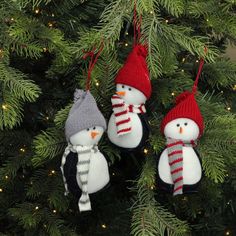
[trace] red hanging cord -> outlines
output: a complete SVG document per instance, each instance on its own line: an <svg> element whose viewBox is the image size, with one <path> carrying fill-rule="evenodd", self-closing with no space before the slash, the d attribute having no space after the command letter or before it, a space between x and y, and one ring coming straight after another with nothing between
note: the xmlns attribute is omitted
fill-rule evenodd
<svg viewBox="0 0 236 236"><path fill-rule="evenodd" d="M140 40L141 36L141 27L142 17L141 15L138 23L137 16L137 11L136 4L136 0L134 0L134 15L133 19L134 31L134 46L138 44Z"/></svg>
<svg viewBox="0 0 236 236"><path fill-rule="evenodd" d="M204 58L201 58L199 64L198 72L193 86L192 91L193 94L196 94L197 90L197 88L199 80L204 64ZM204 48L205 56L207 52L207 47Z"/></svg>
<svg viewBox="0 0 236 236"><path fill-rule="evenodd" d="M89 90L90 90L91 80L91 74L94 67L104 47L103 42L99 50L96 55L95 57L95 52L96 48L94 47L91 51L86 53L83 57L83 59L86 59L87 57L91 57L89 64L88 71L88 73L86 81L86 91Z"/></svg>

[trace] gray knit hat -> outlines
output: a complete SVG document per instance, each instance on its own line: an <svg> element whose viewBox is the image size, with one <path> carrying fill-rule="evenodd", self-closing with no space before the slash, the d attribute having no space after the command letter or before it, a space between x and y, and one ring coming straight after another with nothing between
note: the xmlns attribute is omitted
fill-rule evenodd
<svg viewBox="0 0 236 236"><path fill-rule="evenodd" d="M74 103L71 109L70 110L68 117L65 124L65 133L67 141L69 141L70 137L80 131L95 126L100 126L104 128L105 131L106 129L106 122L104 117L98 108L96 102L94 98L91 94L90 91L85 91L77 89L76 90L74 94Z"/></svg>

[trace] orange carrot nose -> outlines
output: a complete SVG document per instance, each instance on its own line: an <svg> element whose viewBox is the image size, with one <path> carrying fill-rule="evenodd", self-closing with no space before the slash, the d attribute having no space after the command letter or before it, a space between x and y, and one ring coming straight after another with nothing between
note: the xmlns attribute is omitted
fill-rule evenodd
<svg viewBox="0 0 236 236"><path fill-rule="evenodd" d="M126 92L124 91L119 91L117 92L116 93L116 94L121 96L125 96Z"/></svg>
<svg viewBox="0 0 236 236"><path fill-rule="evenodd" d="M180 127L179 132L181 135L183 133L183 129L184 128Z"/></svg>
<svg viewBox="0 0 236 236"><path fill-rule="evenodd" d="M92 131L91 134L91 138L93 139L100 133L98 132Z"/></svg>

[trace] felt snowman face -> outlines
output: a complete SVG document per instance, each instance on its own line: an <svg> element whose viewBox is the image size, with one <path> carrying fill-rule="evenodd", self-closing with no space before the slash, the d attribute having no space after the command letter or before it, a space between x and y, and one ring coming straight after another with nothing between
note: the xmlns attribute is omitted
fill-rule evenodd
<svg viewBox="0 0 236 236"><path fill-rule="evenodd" d="M127 85L121 84L117 84L116 87L117 94L123 99L126 104L138 105L143 104L145 103L147 99L143 93L135 88Z"/></svg>
<svg viewBox="0 0 236 236"><path fill-rule="evenodd" d="M90 128L82 130L79 132L75 134L70 137L70 141L72 145L90 146L95 145L98 143L102 136L104 132L104 130L102 127L98 126L95 126Z"/></svg>
<svg viewBox="0 0 236 236"><path fill-rule="evenodd" d="M184 141L188 141L195 140L198 138L199 134L199 128L195 121L192 120L187 118L180 118L173 120L168 123L167 124L164 129L164 135L167 137L175 139L179 139Z"/></svg>

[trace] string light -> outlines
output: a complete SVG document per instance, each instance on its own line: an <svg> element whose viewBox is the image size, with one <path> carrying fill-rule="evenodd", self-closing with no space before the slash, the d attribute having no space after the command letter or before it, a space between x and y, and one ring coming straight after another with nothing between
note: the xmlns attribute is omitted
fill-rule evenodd
<svg viewBox="0 0 236 236"><path fill-rule="evenodd" d="M0 188L0 192L3 192L3 190L4 189Z"/></svg>
<svg viewBox="0 0 236 236"><path fill-rule="evenodd" d="M53 23L52 22L48 22L48 25L51 29L53 27Z"/></svg>
<svg viewBox="0 0 236 236"><path fill-rule="evenodd" d="M231 231L229 230L228 229L225 233L225 235L231 235Z"/></svg>
<svg viewBox="0 0 236 236"><path fill-rule="evenodd" d="M200 60L196 60L196 63L200 62L198 61Z"/></svg>
<svg viewBox="0 0 236 236"><path fill-rule="evenodd" d="M43 49L43 52L47 52L48 50L45 46Z"/></svg>
<svg viewBox="0 0 236 236"><path fill-rule="evenodd" d="M103 224L100 226L104 229L106 229L108 227L104 224Z"/></svg>
<svg viewBox="0 0 236 236"><path fill-rule="evenodd" d="M126 48L128 45L128 43L125 43Z"/></svg>
<svg viewBox="0 0 236 236"><path fill-rule="evenodd" d="M47 115L46 120L49 120L49 117Z"/></svg>
<svg viewBox="0 0 236 236"><path fill-rule="evenodd" d="M9 177L7 174L5 177L6 180L10 178Z"/></svg>
<svg viewBox="0 0 236 236"><path fill-rule="evenodd" d="M20 148L20 151L24 153L26 150L24 148Z"/></svg>
<svg viewBox="0 0 236 236"><path fill-rule="evenodd" d="M227 107L227 110L230 111L231 109L231 107Z"/></svg>
<svg viewBox="0 0 236 236"><path fill-rule="evenodd" d="M112 175L115 176L115 173L113 171Z"/></svg>
<svg viewBox="0 0 236 236"><path fill-rule="evenodd" d="M54 209L53 212L55 215L57 211Z"/></svg>
<svg viewBox="0 0 236 236"><path fill-rule="evenodd" d="M51 15L53 18L55 16L53 12Z"/></svg>
<svg viewBox="0 0 236 236"><path fill-rule="evenodd" d="M206 19L207 23L209 20L210 19Z"/></svg>
<svg viewBox="0 0 236 236"><path fill-rule="evenodd" d="M153 186L150 187L151 190L154 190L155 188L154 184Z"/></svg>
<svg viewBox="0 0 236 236"><path fill-rule="evenodd" d="M181 71L182 72L184 72L183 68Z"/></svg>
<svg viewBox="0 0 236 236"><path fill-rule="evenodd" d="M38 9L36 9L35 12L37 14L39 14L40 10Z"/></svg>
<svg viewBox="0 0 236 236"><path fill-rule="evenodd" d="M145 148L143 151L145 155L146 154L148 153L148 149Z"/></svg>
<svg viewBox="0 0 236 236"><path fill-rule="evenodd" d="M7 105L6 104L2 104L2 109L5 110L7 109Z"/></svg>
<svg viewBox="0 0 236 236"><path fill-rule="evenodd" d="M40 208L37 206L36 205L35 210L38 210Z"/></svg>
<svg viewBox="0 0 236 236"><path fill-rule="evenodd" d="M153 14L153 11L150 11L150 14Z"/></svg>
<svg viewBox="0 0 236 236"><path fill-rule="evenodd" d="M100 85L99 82L97 82L94 84L98 87Z"/></svg>
<svg viewBox="0 0 236 236"><path fill-rule="evenodd" d="M175 96L175 93L173 92L170 94L173 96Z"/></svg>
<svg viewBox="0 0 236 236"><path fill-rule="evenodd" d="M185 62L186 58L182 58L182 62Z"/></svg>
<svg viewBox="0 0 236 236"><path fill-rule="evenodd" d="M129 35L129 33L127 32L125 32L125 35Z"/></svg>
<svg viewBox="0 0 236 236"><path fill-rule="evenodd" d="M52 170L51 173L54 174L56 173L55 170Z"/></svg>
<svg viewBox="0 0 236 236"><path fill-rule="evenodd" d="M221 94L225 93L223 92L225 91L221 90Z"/></svg>
<svg viewBox="0 0 236 236"><path fill-rule="evenodd" d="M236 83L233 88L234 91L236 91Z"/></svg>
<svg viewBox="0 0 236 236"><path fill-rule="evenodd" d="M47 226L46 224L43 225L45 229Z"/></svg>
<svg viewBox="0 0 236 236"><path fill-rule="evenodd" d="M14 21L14 18L9 19L12 21Z"/></svg>
<svg viewBox="0 0 236 236"><path fill-rule="evenodd" d="M164 21L167 23L169 23L169 20L167 19Z"/></svg>

